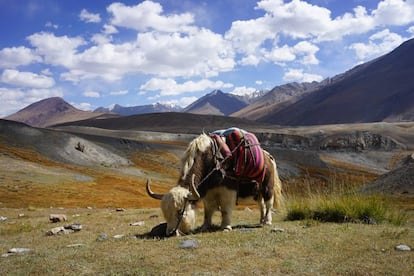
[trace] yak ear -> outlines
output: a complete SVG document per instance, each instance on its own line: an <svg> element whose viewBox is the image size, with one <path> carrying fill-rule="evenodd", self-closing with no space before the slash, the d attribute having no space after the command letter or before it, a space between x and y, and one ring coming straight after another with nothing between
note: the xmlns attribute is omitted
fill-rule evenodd
<svg viewBox="0 0 414 276"><path fill-rule="evenodd" d="M193 200L198 200L200 199L200 195L197 190L194 181L195 183L195 174L193 174L192 177L192 179L190 187L190 198L188 199Z"/></svg>

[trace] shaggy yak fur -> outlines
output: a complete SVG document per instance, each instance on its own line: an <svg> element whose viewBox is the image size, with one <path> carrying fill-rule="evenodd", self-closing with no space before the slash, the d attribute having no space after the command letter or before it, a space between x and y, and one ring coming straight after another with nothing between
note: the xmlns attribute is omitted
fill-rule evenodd
<svg viewBox="0 0 414 276"><path fill-rule="evenodd" d="M265 173L262 183L235 176L226 176L222 170L217 169L217 149L214 149L214 143L211 137L203 133L192 141L190 143L184 154L181 173L177 186L173 188L165 195L156 194L151 191L149 185L149 181L147 184L147 191L150 196L162 200L161 207L164 216L167 222L167 231L166 235L176 235L189 233L194 227L195 215L191 201L195 200L202 199L204 204L204 222L201 228L202 231L207 230L212 227L212 216L215 211L220 211L222 216L221 229L226 230L231 230L231 219L232 211L237 202L237 198L253 197L257 202L260 208L260 223L265 224L272 224L272 207L278 208L282 206L283 202L281 182L279 178L274 158L266 151L263 150L265 161Z"/></svg>

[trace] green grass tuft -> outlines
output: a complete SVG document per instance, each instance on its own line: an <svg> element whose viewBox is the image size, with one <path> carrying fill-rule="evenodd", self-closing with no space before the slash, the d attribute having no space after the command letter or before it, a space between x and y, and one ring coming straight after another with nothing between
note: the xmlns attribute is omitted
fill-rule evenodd
<svg viewBox="0 0 414 276"><path fill-rule="evenodd" d="M388 222L397 225L404 225L407 221L407 215L403 210L399 209L388 201L384 196L378 195L367 195L358 193L353 189L346 190L342 186L337 190L331 187L328 192L316 191L309 191L306 195L288 197L286 220L290 221L295 220L316 220L322 222L349 222L373 224Z"/></svg>

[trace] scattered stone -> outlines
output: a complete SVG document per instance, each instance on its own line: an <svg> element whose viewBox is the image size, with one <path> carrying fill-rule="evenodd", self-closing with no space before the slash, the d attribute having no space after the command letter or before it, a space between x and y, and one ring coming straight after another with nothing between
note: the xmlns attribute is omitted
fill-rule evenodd
<svg viewBox="0 0 414 276"><path fill-rule="evenodd" d="M74 223L69 225L61 226L53 228L45 233L49 236L55 235L68 234L80 231L82 229L82 225L78 223Z"/></svg>
<svg viewBox="0 0 414 276"><path fill-rule="evenodd" d="M66 225L63 227L68 230L72 230L76 232L82 230L82 225L78 223L72 223L74 224Z"/></svg>
<svg viewBox="0 0 414 276"><path fill-rule="evenodd" d="M395 250L400 251L411 251L411 248L407 245L397 245L396 247L395 245Z"/></svg>
<svg viewBox="0 0 414 276"><path fill-rule="evenodd" d="M0 216L0 222L6 221L7 219L7 217Z"/></svg>
<svg viewBox="0 0 414 276"><path fill-rule="evenodd" d="M26 248L10 248L12 249L8 250L8 253L2 254L1 257L5 258L13 255L22 254L28 253L32 251L32 249Z"/></svg>
<svg viewBox="0 0 414 276"><path fill-rule="evenodd" d="M199 241L192 239L188 240L186 240L181 242L179 246L182 249L187 249L198 248L200 244Z"/></svg>
<svg viewBox="0 0 414 276"><path fill-rule="evenodd" d="M122 234L116 234L118 235L114 235L113 238L118 239L120 239L124 237L126 235Z"/></svg>
<svg viewBox="0 0 414 276"><path fill-rule="evenodd" d="M75 244L72 244L65 246L69 248L76 247L80 247L85 246L85 244L79 243Z"/></svg>
<svg viewBox="0 0 414 276"><path fill-rule="evenodd" d="M118 212L122 212L127 210L124 208L116 208L117 213Z"/></svg>
<svg viewBox="0 0 414 276"><path fill-rule="evenodd" d="M32 251L32 249L26 248L10 248L12 249L8 250L8 253L13 254L20 254L27 253L31 251Z"/></svg>
<svg viewBox="0 0 414 276"><path fill-rule="evenodd" d="M254 230L253 228L242 227L237 229L241 232L250 232Z"/></svg>
<svg viewBox="0 0 414 276"><path fill-rule="evenodd" d="M46 235L50 236L54 235L69 234L74 232L75 231L68 229L66 229L62 226L57 227L53 228L46 232Z"/></svg>
<svg viewBox="0 0 414 276"><path fill-rule="evenodd" d="M89 210L92 210L94 208L90 206L85 207Z"/></svg>
<svg viewBox="0 0 414 276"><path fill-rule="evenodd" d="M22 218L26 216L25 215L24 213L20 213L19 215L18 213L18 218Z"/></svg>
<svg viewBox="0 0 414 276"><path fill-rule="evenodd" d="M108 239L108 235L106 233L102 233L98 235L97 240L98 241L104 241Z"/></svg>
<svg viewBox="0 0 414 276"><path fill-rule="evenodd" d="M52 223L62 222L67 221L67 216L63 214L50 214L49 217L49 221Z"/></svg>
<svg viewBox="0 0 414 276"><path fill-rule="evenodd" d="M160 217L158 216L160 215L155 214L153 215L152 215L148 218L153 219Z"/></svg>
<svg viewBox="0 0 414 276"><path fill-rule="evenodd" d="M143 221L139 221L137 222L131 223L128 225L133 226L142 226L146 223Z"/></svg>
<svg viewBox="0 0 414 276"><path fill-rule="evenodd" d="M273 228L269 231L272 233L281 233L286 231L282 228L278 228L276 227L274 228Z"/></svg>
<svg viewBox="0 0 414 276"><path fill-rule="evenodd" d="M243 210L245 211L252 212L252 210L248 207L247 207Z"/></svg>

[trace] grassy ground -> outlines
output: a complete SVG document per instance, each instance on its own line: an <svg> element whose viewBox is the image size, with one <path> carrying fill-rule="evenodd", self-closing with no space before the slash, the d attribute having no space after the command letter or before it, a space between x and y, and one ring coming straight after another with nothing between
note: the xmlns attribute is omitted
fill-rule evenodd
<svg viewBox="0 0 414 276"><path fill-rule="evenodd" d="M23 247L33 249L28 253L0 258L3 275L123 275L150 274L172 274L176 273L201 275L220 274L250 275L254 274L301 275L412 275L414 271L413 252L395 251L394 246L401 244L414 245L414 234L412 226L395 226L387 224L371 225L348 223L319 223L312 221L276 221L273 226L261 228L247 228L242 225L255 225L259 215L257 210L244 209L235 211L233 223L235 229L231 232L200 233L188 236L165 239L146 239L142 237L163 220L158 209L128 209L122 213L112 209L14 209L2 208L0 214L9 218L0 224L0 253L4 254L12 247ZM56 236L46 236L45 232L54 227L65 223L52 224L47 221L50 213L63 213L67 215L70 223L81 223L83 228L80 232ZM180 249L180 243L189 239L197 240L199 248L187 249ZM130 222L144 221L144 226L130 226ZM109 238L100 242L98 236L104 232ZM284 232L271 232L272 227L282 228ZM125 236L117 240L114 236L120 234ZM202 217L201 209L198 218ZM216 215L215 222L220 218ZM17 218L23 213L23 217Z"/></svg>
<svg viewBox="0 0 414 276"><path fill-rule="evenodd" d="M244 226L254 226L259 220L258 210L251 205L249 210L240 205L233 217L234 231L227 232L198 233L190 236L165 239L148 239L144 237L152 228L163 221L159 208L159 202L148 197L145 192L146 177L151 177L154 190L162 192L173 186L178 176L179 159L175 155L160 151L148 151L132 154L132 161L144 174L140 177L115 172L111 168L97 169L85 168L52 162L31 151L7 147L1 148L3 161L12 156L21 162L29 162L55 170L55 174L44 176L40 171L27 171L27 167L19 165L11 169L2 170L0 174L0 216L9 218L0 223L0 254L6 254L9 249L19 247L33 249L28 253L0 257L1 275L125 275L148 274L183 274L208 275L212 274L239 275L266 274L287 275L414 275L413 252L395 251L394 246L404 244L414 247L414 199L405 197L394 199L393 204L399 208L411 210L407 224L396 226L386 222L376 225L353 223L323 223L308 219L297 221L284 221L282 216L276 217L273 227L254 228ZM354 168L354 173L343 174L308 167L308 174L301 178L284 183L288 206L310 198L312 204L312 195L344 192L350 182L360 185L372 176ZM48 236L44 233L52 228L71 223L82 223L82 231L66 235ZM52 224L47 220L51 213L62 213L67 215L69 222ZM180 242L194 238L199 244L199 248L181 249ZM83 181L74 181L72 176L78 174L88 177ZM202 225L203 212L199 209L197 225ZM143 226L130 226L130 222L144 221ZM103 233L108 234L108 239L101 241L97 238ZM125 207L126 211L116 213L115 207ZM272 232L274 226L285 230L281 232ZM117 240L114 235L125 235ZM214 223L220 223L218 214Z"/></svg>

